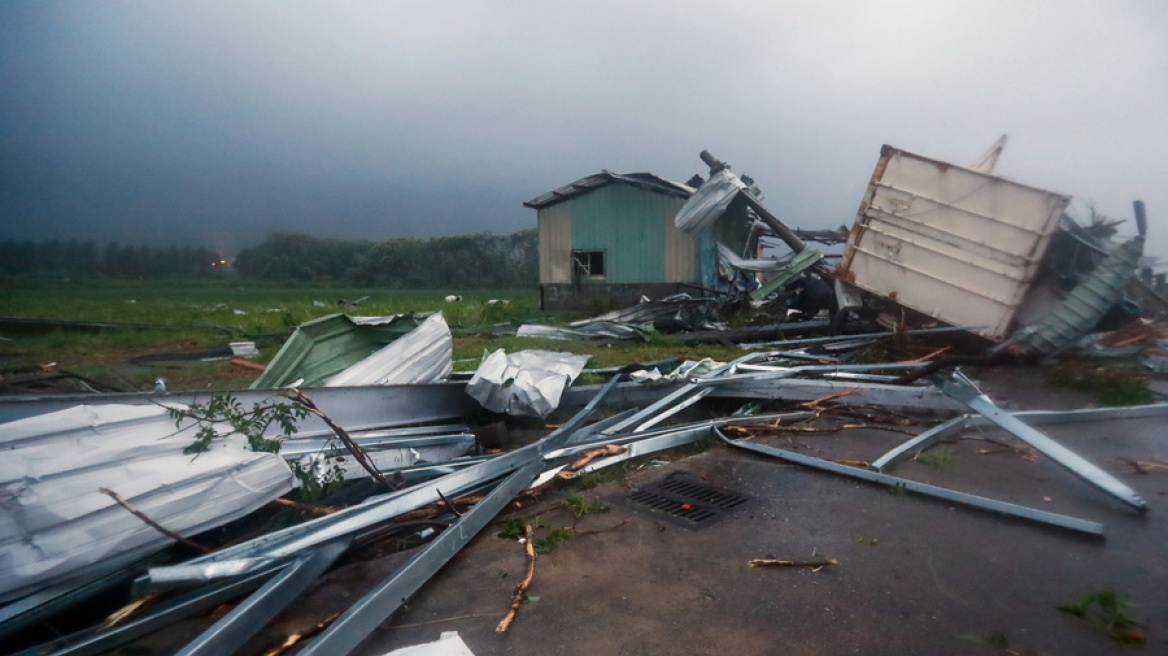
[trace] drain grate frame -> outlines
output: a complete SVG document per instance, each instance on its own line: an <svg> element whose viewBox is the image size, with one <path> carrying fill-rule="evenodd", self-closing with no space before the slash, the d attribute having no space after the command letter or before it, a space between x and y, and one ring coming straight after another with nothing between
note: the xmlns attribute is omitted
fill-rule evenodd
<svg viewBox="0 0 1168 656"><path fill-rule="evenodd" d="M707 484L691 474L684 472L673 472L667 476L640 486L623 497L632 509L647 509L656 515L671 519L684 526L696 528L709 524L746 503L750 499L741 493Z"/></svg>

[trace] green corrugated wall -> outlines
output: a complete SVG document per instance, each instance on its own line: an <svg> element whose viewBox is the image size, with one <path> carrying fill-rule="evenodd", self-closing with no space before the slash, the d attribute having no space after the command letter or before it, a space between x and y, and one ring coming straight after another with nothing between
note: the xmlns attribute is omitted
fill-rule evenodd
<svg viewBox="0 0 1168 656"><path fill-rule="evenodd" d="M552 258L561 259L566 250L604 250L607 267L605 282L620 284L627 282L661 282L694 281L694 246L690 239L673 235L666 238L667 232L674 231L673 220L685 199L656 194L616 182L543 210L551 222L541 221L541 229L549 223L564 224L565 219L571 223L571 245L558 243L564 236L564 232L549 233L547 242L541 239L541 250ZM550 274L544 282L562 282L559 267L549 262L541 265L541 273Z"/></svg>

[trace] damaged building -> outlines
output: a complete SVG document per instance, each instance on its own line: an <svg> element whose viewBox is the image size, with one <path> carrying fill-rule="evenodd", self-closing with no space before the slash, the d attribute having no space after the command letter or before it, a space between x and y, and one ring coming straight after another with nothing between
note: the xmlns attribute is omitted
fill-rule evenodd
<svg viewBox="0 0 1168 656"><path fill-rule="evenodd" d="M676 226L675 217L694 192L694 188L648 173L620 174L605 170L546 193L523 203L538 212L540 292L541 308L546 311L565 311L615 307L634 304L642 297L656 299L706 286L712 282L716 253L712 236L716 234L721 242L744 244L750 227L736 221L720 221L701 234L690 235Z"/></svg>

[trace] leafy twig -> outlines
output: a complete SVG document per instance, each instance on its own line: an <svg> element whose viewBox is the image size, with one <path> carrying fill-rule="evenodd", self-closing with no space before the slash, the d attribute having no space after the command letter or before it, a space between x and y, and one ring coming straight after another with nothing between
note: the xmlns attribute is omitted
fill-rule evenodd
<svg viewBox="0 0 1168 656"><path fill-rule="evenodd" d="M365 452L351 437L346 431L318 408L313 401L296 388L292 388L286 392L288 397L310 413L320 418L339 438L359 465L367 471L374 480L392 490L394 486L376 467Z"/></svg>

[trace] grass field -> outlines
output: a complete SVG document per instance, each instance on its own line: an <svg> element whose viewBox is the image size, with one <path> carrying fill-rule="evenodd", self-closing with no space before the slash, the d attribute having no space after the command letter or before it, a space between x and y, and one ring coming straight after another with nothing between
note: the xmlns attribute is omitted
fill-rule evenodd
<svg viewBox="0 0 1168 656"><path fill-rule="evenodd" d="M193 353L226 345L229 341L254 340L261 353L255 361L263 363L273 357L287 335L302 322L339 312L368 317L401 313L442 311L454 333L455 369L472 371L485 351L540 349L592 354L591 367L612 366L670 358L734 358L742 352L721 346L691 347L663 336L636 342L606 343L492 336L489 329L526 322L561 323L572 317L546 315L539 311L537 289L485 290L414 290L287 286L224 278L201 281L144 281L0 282L0 317L163 324L169 327L37 330L0 328L0 366L39 365L54 370L71 371L121 389L149 390L158 375L167 379L170 389L236 389L247 386L257 373L222 360L130 365L129 360L137 356L176 352ZM368 300L353 308L341 303L368 296ZM446 303L446 294L461 294L463 302ZM487 304L490 299L509 300L508 304Z"/></svg>

